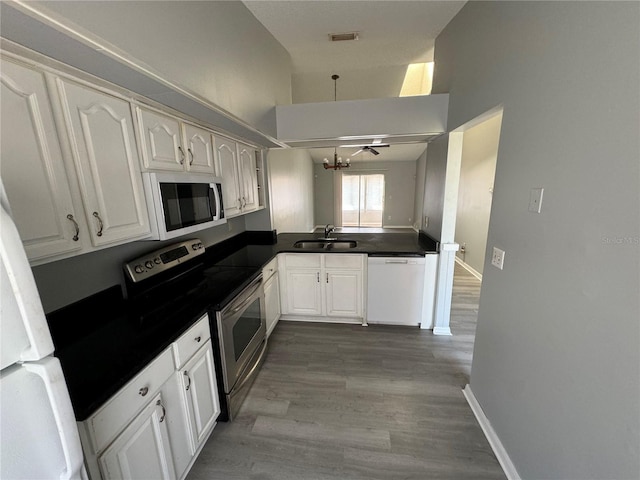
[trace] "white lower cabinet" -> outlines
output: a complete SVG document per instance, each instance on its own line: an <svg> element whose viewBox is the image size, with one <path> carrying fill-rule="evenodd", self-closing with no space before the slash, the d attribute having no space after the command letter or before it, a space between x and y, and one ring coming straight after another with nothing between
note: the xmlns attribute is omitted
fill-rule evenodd
<svg viewBox="0 0 640 480"><path fill-rule="evenodd" d="M355 254L309 254L286 253L279 256L281 287L281 296L282 314L288 319L315 319L312 317L324 317L332 321L363 319L364 315L363 307L365 255Z"/></svg>
<svg viewBox="0 0 640 480"><path fill-rule="evenodd" d="M154 479L171 480L176 478L166 421L167 413L159 393L133 420L99 458L100 467L105 479Z"/></svg>
<svg viewBox="0 0 640 480"><path fill-rule="evenodd" d="M185 477L215 425L220 411L208 318L206 314L90 417L78 424L90 480L133 479L181 479Z"/></svg>

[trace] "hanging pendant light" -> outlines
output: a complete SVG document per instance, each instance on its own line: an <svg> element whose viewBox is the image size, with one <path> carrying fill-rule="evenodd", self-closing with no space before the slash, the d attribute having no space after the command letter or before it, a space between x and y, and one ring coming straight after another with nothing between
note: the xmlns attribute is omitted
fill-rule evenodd
<svg viewBox="0 0 640 480"><path fill-rule="evenodd" d="M347 158L345 162L343 163L342 157L338 157L337 152L337 147L334 147L333 165L330 163L329 159L325 157L323 160L323 165L325 169L339 170L345 168L350 168L350 158ZM337 101L337 79L339 79L339 75L335 74L331 76L331 77L334 82L334 101Z"/></svg>

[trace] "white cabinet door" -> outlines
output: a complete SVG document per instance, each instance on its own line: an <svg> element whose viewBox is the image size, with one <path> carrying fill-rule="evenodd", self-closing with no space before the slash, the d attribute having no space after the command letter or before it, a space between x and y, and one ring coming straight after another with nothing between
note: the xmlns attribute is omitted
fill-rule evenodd
<svg viewBox="0 0 640 480"><path fill-rule="evenodd" d="M207 342L205 346L194 355L181 370L182 380L194 449L194 453L203 442L214 425L220 412L220 406L217 391L213 356L211 343Z"/></svg>
<svg viewBox="0 0 640 480"><path fill-rule="evenodd" d="M99 461L103 476L105 480L120 479L156 479L170 480L176 479L166 424L166 411L163 404L161 395L157 395L143 410L100 457Z"/></svg>
<svg viewBox="0 0 640 480"><path fill-rule="evenodd" d="M277 271L264 283L265 305L265 310L267 333L268 337L275 327L280 316L281 312L280 304L279 275Z"/></svg>
<svg viewBox="0 0 640 480"><path fill-rule="evenodd" d="M184 152L181 148L180 140L180 123L176 118L170 117L153 111L136 108L141 132L143 164L145 169L168 171L183 171L185 158Z"/></svg>
<svg viewBox="0 0 640 480"><path fill-rule="evenodd" d="M325 272L326 310L327 316L348 317L362 317L363 293L363 289L362 282L363 276L361 271L346 270L342 271L338 270L328 270Z"/></svg>
<svg viewBox="0 0 640 480"><path fill-rule="evenodd" d="M214 174L214 163L212 141L211 133L203 129L190 124L183 124L185 141L184 144L187 150L185 163L187 171Z"/></svg>
<svg viewBox="0 0 640 480"><path fill-rule="evenodd" d="M144 237L151 233L143 189L136 141L133 129L133 120L129 103L121 99L67 81L57 80L68 129L70 135L74 159L92 242L96 246Z"/></svg>
<svg viewBox="0 0 640 480"><path fill-rule="evenodd" d="M1 175L11 207L13 216L29 259L33 260L82 249L81 235L85 234L82 212L74 208L50 101L43 73L2 59L0 66L2 139L0 143ZM76 229L77 221L82 225L82 231Z"/></svg>
<svg viewBox="0 0 640 480"><path fill-rule="evenodd" d="M239 179L236 142L224 137L215 136L216 164L217 176L222 177L223 181L223 195L225 215L228 218L241 214L241 207L242 203Z"/></svg>
<svg viewBox="0 0 640 480"><path fill-rule="evenodd" d="M319 316L323 314L322 293L320 279L320 271L315 269L306 269L288 268L286 272L286 312L282 312L287 314L310 315Z"/></svg>
<svg viewBox="0 0 640 480"><path fill-rule="evenodd" d="M244 214L255 210L259 207L258 194L258 186L256 160L256 150L252 147L238 143L238 157L240 173L242 208Z"/></svg>

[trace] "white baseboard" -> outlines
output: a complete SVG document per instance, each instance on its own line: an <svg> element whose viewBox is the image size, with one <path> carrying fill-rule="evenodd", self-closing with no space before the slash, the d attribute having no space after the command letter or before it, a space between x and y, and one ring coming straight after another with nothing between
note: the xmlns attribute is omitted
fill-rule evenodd
<svg viewBox="0 0 640 480"><path fill-rule="evenodd" d="M442 327L434 327L433 330L433 334L436 335L442 335L451 336L452 334L450 327L444 327L440 326Z"/></svg>
<svg viewBox="0 0 640 480"><path fill-rule="evenodd" d="M521 479L507 452L488 419L484 413L473 392L470 385L467 384L462 391L468 403L483 431L508 480L521 480Z"/></svg>
<svg viewBox="0 0 640 480"><path fill-rule="evenodd" d="M465 269L475 277L481 281L482 281L482 274L480 273L462 260L458 257L456 255L455 259L456 263L457 263Z"/></svg>

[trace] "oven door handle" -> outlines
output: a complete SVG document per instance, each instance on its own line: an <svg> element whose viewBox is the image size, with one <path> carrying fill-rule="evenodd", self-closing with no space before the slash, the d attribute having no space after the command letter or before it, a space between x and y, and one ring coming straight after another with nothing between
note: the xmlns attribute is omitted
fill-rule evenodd
<svg viewBox="0 0 640 480"><path fill-rule="evenodd" d="M254 300L253 295L258 289L261 285L261 280L254 288L244 301L237 307L234 308L231 312L231 314L234 314L241 310L251 302Z"/></svg>
<svg viewBox="0 0 640 480"><path fill-rule="evenodd" d="M262 349L258 358L254 363L254 364L249 371L244 377L242 381L238 385L234 385L233 390L238 391L250 380L255 372L261 364L264 356L266 352L267 344L266 337L263 343Z"/></svg>

